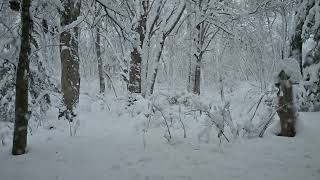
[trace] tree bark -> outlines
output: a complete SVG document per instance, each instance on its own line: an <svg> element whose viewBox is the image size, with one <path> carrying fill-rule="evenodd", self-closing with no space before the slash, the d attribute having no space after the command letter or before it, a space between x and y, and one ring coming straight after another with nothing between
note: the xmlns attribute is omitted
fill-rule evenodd
<svg viewBox="0 0 320 180"><path fill-rule="evenodd" d="M141 93L141 75L142 77L141 70L142 56L140 50L143 46L143 44L145 37L146 28L147 16L149 5L149 0L143 0L142 3L143 11L144 11L142 15L138 15L140 19L139 20L137 25L134 31L138 34L139 38L138 37L136 41L139 43L133 45L133 50L131 53L131 58L129 74L129 81L128 90L132 93Z"/></svg>
<svg viewBox="0 0 320 180"><path fill-rule="evenodd" d="M196 26L196 29L197 35L194 40L196 45L195 44L196 49L194 55L194 59L196 62L194 72L194 82L193 87L192 89L194 94L199 95L200 95L200 91L201 75L201 67L202 59L204 51L202 49L204 42L204 37L203 39L204 33L204 25L205 27L204 21Z"/></svg>
<svg viewBox="0 0 320 180"><path fill-rule="evenodd" d="M96 51L98 63L98 68L99 80L100 90L100 94L103 94L105 91L105 82L103 69L103 65L101 53L100 40L100 32L99 27L96 27L96 41L95 43L96 47Z"/></svg>
<svg viewBox="0 0 320 180"><path fill-rule="evenodd" d="M157 54L156 59L154 71L151 77L151 84L149 92L148 96L149 95L153 94L154 88L154 87L156 80L158 69L158 68L162 54L163 50L166 37L164 36L163 36L160 42L160 48Z"/></svg>
<svg viewBox="0 0 320 180"><path fill-rule="evenodd" d="M27 131L29 114L28 109L28 89L29 57L31 49L30 46L30 35L32 23L29 10L31 5L31 0L23 0L22 3L21 19L22 23L21 36L21 42L19 58L17 71L16 84L15 110L15 123L14 128L13 143L12 154L17 155L26 154L27 138Z"/></svg>
<svg viewBox="0 0 320 180"><path fill-rule="evenodd" d="M132 93L141 93L141 64L142 60L141 55L138 49L137 48L133 48L133 50L131 53L130 71L129 74L129 81L128 90Z"/></svg>
<svg viewBox="0 0 320 180"><path fill-rule="evenodd" d="M289 79L288 75L283 71L281 71L279 75L279 80L280 78L279 84L277 84L279 90L277 94L278 98L279 106L277 112L280 118L281 130L280 136L294 137L296 133L295 124L296 126L297 114L296 109L294 103L294 97L293 92L292 83Z"/></svg>
<svg viewBox="0 0 320 180"><path fill-rule="evenodd" d="M80 80L79 67L79 55L78 51L79 45L78 46L79 27L70 24L76 21L80 14L80 7L81 5L79 0L70 0L68 1L62 1L64 7L64 11L62 13L60 21L62 28L67 28L60 34L60 48L62 71L61 82L62 86L63 102L69 112L73 112L73 108L76 107L79 101ZM71 25L71 28L66 26Z"/></svg>
<svg viewBox="0 0 320 180"><path fill-rule="evenodd" d="M195 80L194 78L193 93L199 95L200 95L200 88L201 72L201 60L199 59L197 59L195 70L195 76L194 74Z"/></svg>

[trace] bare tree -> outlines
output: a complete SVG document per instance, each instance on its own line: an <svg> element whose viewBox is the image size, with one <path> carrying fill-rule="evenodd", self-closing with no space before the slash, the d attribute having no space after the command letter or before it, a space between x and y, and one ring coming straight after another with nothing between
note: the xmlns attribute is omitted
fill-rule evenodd
<svg viewBox="0 0 320 180"><path fill-rule="evenodd" d="M225 34L230 34L228 27L233 16L233 15L228 9L225 4L218 1L206 0L197 0L190 3L189 18L191 18L192 24L191 32L192 34L192 41L191 61L189 66L188 83L188 91L192 92L199 95L200 94L201 76L201 68L205 54L209 51L209 48L214 39L219 31L227 33Z"/></svg>
<svg viewBox="0 0 320 180"><path fill-rule="evenodd" d="M181 18L186 7L186 3L185 2L181 2L180 7L179 7L176 9L174 8L171 13L171 14L167 20L162 22L166 24L164 25L162 25L160 31L161 32L160 36L160 40L159 45L160 43L160 48L157 53L156 55L155 66L152 73L151 78L150 86L148 88L148 92L146 93L153 94L155 84L158 71L158 67L163 51L165 43L166 38L171 34L173 30L178 24ZM176 10L176 14L174 13ZM175 16L172 15L174 14Z"/></svg>

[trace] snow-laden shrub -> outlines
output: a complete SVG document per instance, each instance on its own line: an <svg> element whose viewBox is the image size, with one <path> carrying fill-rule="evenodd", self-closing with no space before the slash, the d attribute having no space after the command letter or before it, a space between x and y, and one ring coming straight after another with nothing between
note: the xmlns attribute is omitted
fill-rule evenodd
<svg viewBox="0 0 320 180"><path fill-rule="evenodd" d="M295 84L300 82L302 78L301 75L300 70L300 66L297 60L293 58L286 58L288 59L279 60L277 65L276 66L276 70L274 73L274 79L275 83L279 82L279 75L281 72L282 71L287 75L289 76L289 80L293 83Z"/></svg>
<svg viewBox="0 0 320 180"><path fill-rule="evenodd" d="M13 122L14 120L14 108L15 90L15 84L14 86L15 79L15 65L6 60L1 60L0 58L0 121L8 121Z"/></svg>
<svg viewBox="0 0 320 180"><path fill-rule="evenodd" d="M317 64L313 64L305 69L304 80L303 84L305 88L304 97L304 102L308 108L309 111L320 111L320 63L318 62Z"/></svg>

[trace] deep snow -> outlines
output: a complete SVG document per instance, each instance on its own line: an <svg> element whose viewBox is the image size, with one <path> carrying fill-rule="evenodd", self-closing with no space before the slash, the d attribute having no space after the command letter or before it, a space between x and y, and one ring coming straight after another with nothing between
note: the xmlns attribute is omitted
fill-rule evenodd
<svg viewBox="0 0 320 180"><path fill-rule="evenodd" d="M142 135L141 131L135 128L135 123L127 119L122 119L115 115L111 115L106 112L91 112L81 115L81 126L77 136L69 137L67 129L41 130L35 135L29 136L29 151L26 155L18 156L11 156L9 145L0 150L0 180L17 180L21 179L28 180L75 180L102 179L115 180L168 179L172 180L189 179L213 180L211 179L229 180L233 179L242 180L272 179L283 180L287 179L294 180L320 180L320 158L319 154L320 146L319 132L320 122L320 113L301 113L302 126L296 138L279 137L269 134L263 138L239 139L231 143L224 142L222 147L214 143L200 143L191 138L184 139L177 137L171 145L167 143L157 130L148 132L146 136L146 147L143 146Z"/></svg>
<svg viewBox="0 0 320 180"><path fill-rule="evenodd" d="M187 128L187 138L183 138L183 132L180 127L172 127L173 138L170 143L163 137L165 130L159 123L163 120L161 116L155 116L147 132L143 133L144 126L146 122L144 114L146 110L143 100L137 102L133 109L127 109L119 97L117 101L108 96L104 102L91 96L82 94L80 101L80 109L79 114L80 126L75 137L69 137L69 124L64 120L57 121L57 110L53 109L41 126L28 136L28 153L20 156L11 156L11 140L7 138L5 146L0 146L0 180L125 180L212 180L216 179L223 180L319 180L320 176L320 113L300 113L297 136L293 138L279 137L273 133L277 127L275 122L268 130L263 138L254 137L250 138L240 136L235 139L231 139L231 134L226 134L231 140L230 144L223 139L221 145L214 128L209 135L208 141L199 141L198 136L203 129L200 119L193 119L193 117L181 116ZM234 121L238 122L250 119L252 113L247 114L248 109L259 99L260 93L243 84L237 87L236 91L226 93L226 100L231 100L231 114ZM221 104L217 91L207 91L207 98L201 99L200 102L211 101L215 104ZM255 119L257 124L263 116L264 107L260 107ZM4 129L4 135L12 132L8 129ZM55 129L47 130L52 124ZM91 92L95 94L92 89L86 88ZM174 107L167 107L175 111Z"/></svg>

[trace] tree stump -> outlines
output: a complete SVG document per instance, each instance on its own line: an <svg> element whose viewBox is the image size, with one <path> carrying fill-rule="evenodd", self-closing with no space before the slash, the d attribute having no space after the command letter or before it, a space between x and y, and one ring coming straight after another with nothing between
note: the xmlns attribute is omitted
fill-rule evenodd
<svg viewBox="0 0 320 180"><path fill-rule="evenodd" d="M278 94L277 92L278 102L278 106L277 114L278 114L280 118L281 130L280 136L293 137L296 135L296 131L295 127L297 118L297 114L296 109L294 103L294 96L293 92L292 83L289 76L283 71L282 70L278 76L279 77L279 81L276 85L279 89Z"/></svg>

